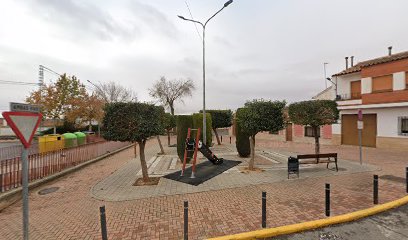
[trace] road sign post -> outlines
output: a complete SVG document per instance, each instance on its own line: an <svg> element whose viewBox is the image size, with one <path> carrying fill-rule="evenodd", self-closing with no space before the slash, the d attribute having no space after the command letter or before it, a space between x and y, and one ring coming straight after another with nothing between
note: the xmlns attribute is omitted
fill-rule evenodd
<svg viewBox="0 0 408 240"><path fill-rule="evenodd" d="M29 202L28 195L29 197L28 180L28 149L30 146L35 133L41 121L42 117L41 113L35 112L39 109L35 106L31 106L26 104L22 104L10 103L10 109L14 110L18 109L19 111L3 112L3 116L13 131L17 136L20 140L24 147L22 151L22 183L23 217L23 240L29 240Z"/></svg>
<svg viewBox="0 0 408 240"><path fill-rule="evenodd" d="M359 149L359 153L360 165L362 165L362 134L363 124L363 114L361 109L359 109L358 112L358 119L357 123L358 133Z"/></svg>

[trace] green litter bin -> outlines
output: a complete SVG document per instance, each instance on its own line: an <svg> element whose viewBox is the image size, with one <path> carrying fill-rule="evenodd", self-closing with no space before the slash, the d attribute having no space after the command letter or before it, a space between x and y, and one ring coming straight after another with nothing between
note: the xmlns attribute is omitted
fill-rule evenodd
<svg viewBox="0 0 408 240"><path fill-rule="evenodd" d="M63 135L65 144L65 148L69 148L76 147L78 145L77 140L77 136L75 134L71 133L64 133Z"/></svg>
<svg viewBox="0 0 408 240"><path fill-rule="evenodd" d="M78 146L86 144L87 140L86 142L86 134L81 132L76 132L74 133L77 137L77 142Z"/></svg>

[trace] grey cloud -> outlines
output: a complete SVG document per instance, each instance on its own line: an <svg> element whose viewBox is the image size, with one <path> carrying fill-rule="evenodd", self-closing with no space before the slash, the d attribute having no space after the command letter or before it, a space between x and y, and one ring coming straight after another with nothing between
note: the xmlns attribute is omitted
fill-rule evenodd
<svg viewBox="0 0 408 240"><path fill-rule="evenodd" d="M86 1L64 0L37 0L35 1L30 1L30 7L33 12L48 22L58 25L64 28L63 31L73 39L81 39L85 36L93 35L102 40L112 40L115 36L126 40L131 40L141 32L134 24L130 24L130 27L118 23L108 12L104 11L96 6L91 4ZM78 35L74 33L80 33Z"/></svg>

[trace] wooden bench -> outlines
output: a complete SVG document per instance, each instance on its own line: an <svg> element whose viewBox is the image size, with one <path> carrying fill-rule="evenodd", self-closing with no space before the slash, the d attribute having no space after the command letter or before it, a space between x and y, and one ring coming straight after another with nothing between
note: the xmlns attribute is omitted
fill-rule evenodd
<svg viewBox="0 0 408 240"><path fill-rule="evenodd" d="M338 171L337 158L337 153L324 153L322 154L313 154L297 155L297 159L299 160L299 164L312 164L327 163L327 168L329 168L329 164L331 163L335 163L336 171Z"/></svg>

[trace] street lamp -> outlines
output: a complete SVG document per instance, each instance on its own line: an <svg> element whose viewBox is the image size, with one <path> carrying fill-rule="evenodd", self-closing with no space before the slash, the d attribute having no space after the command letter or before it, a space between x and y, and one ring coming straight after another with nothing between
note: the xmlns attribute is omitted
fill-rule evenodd
<svg viewBox="0 0 408 240"><path fill-rule="evenodd" d="M202 40L203 50L203 143L206 144L206 120L205 101L205 31L207 23L225 8L230 5L233 1L234 0L230 0L226 2L225 2L222 8L210 17L204 24L198 21L191 19L186 18L182 16L178 15L179 18L186 21L190 21L201 25L203 29L203 36Z"/></svg>
<svg viewBox="0 0 408 240"><path fill-rule="evenodd" d="M109 103L108 102L107 100L108 100L101 88L93 83L89 80L86 81L89 83L99 90L101 94L105 101L105 103ZM100 125L100 121L98 121L98 137L102 136L101 135Z"/></svg>
<svg viewBox="0 0 408 240"><path fill-rule="evenodd" d="M337 89L337 83L333 82L331 78L329 77L327 77L326 80L331 82L335 87L335 100L338 100L339 96L338 98Z"/></svg>

